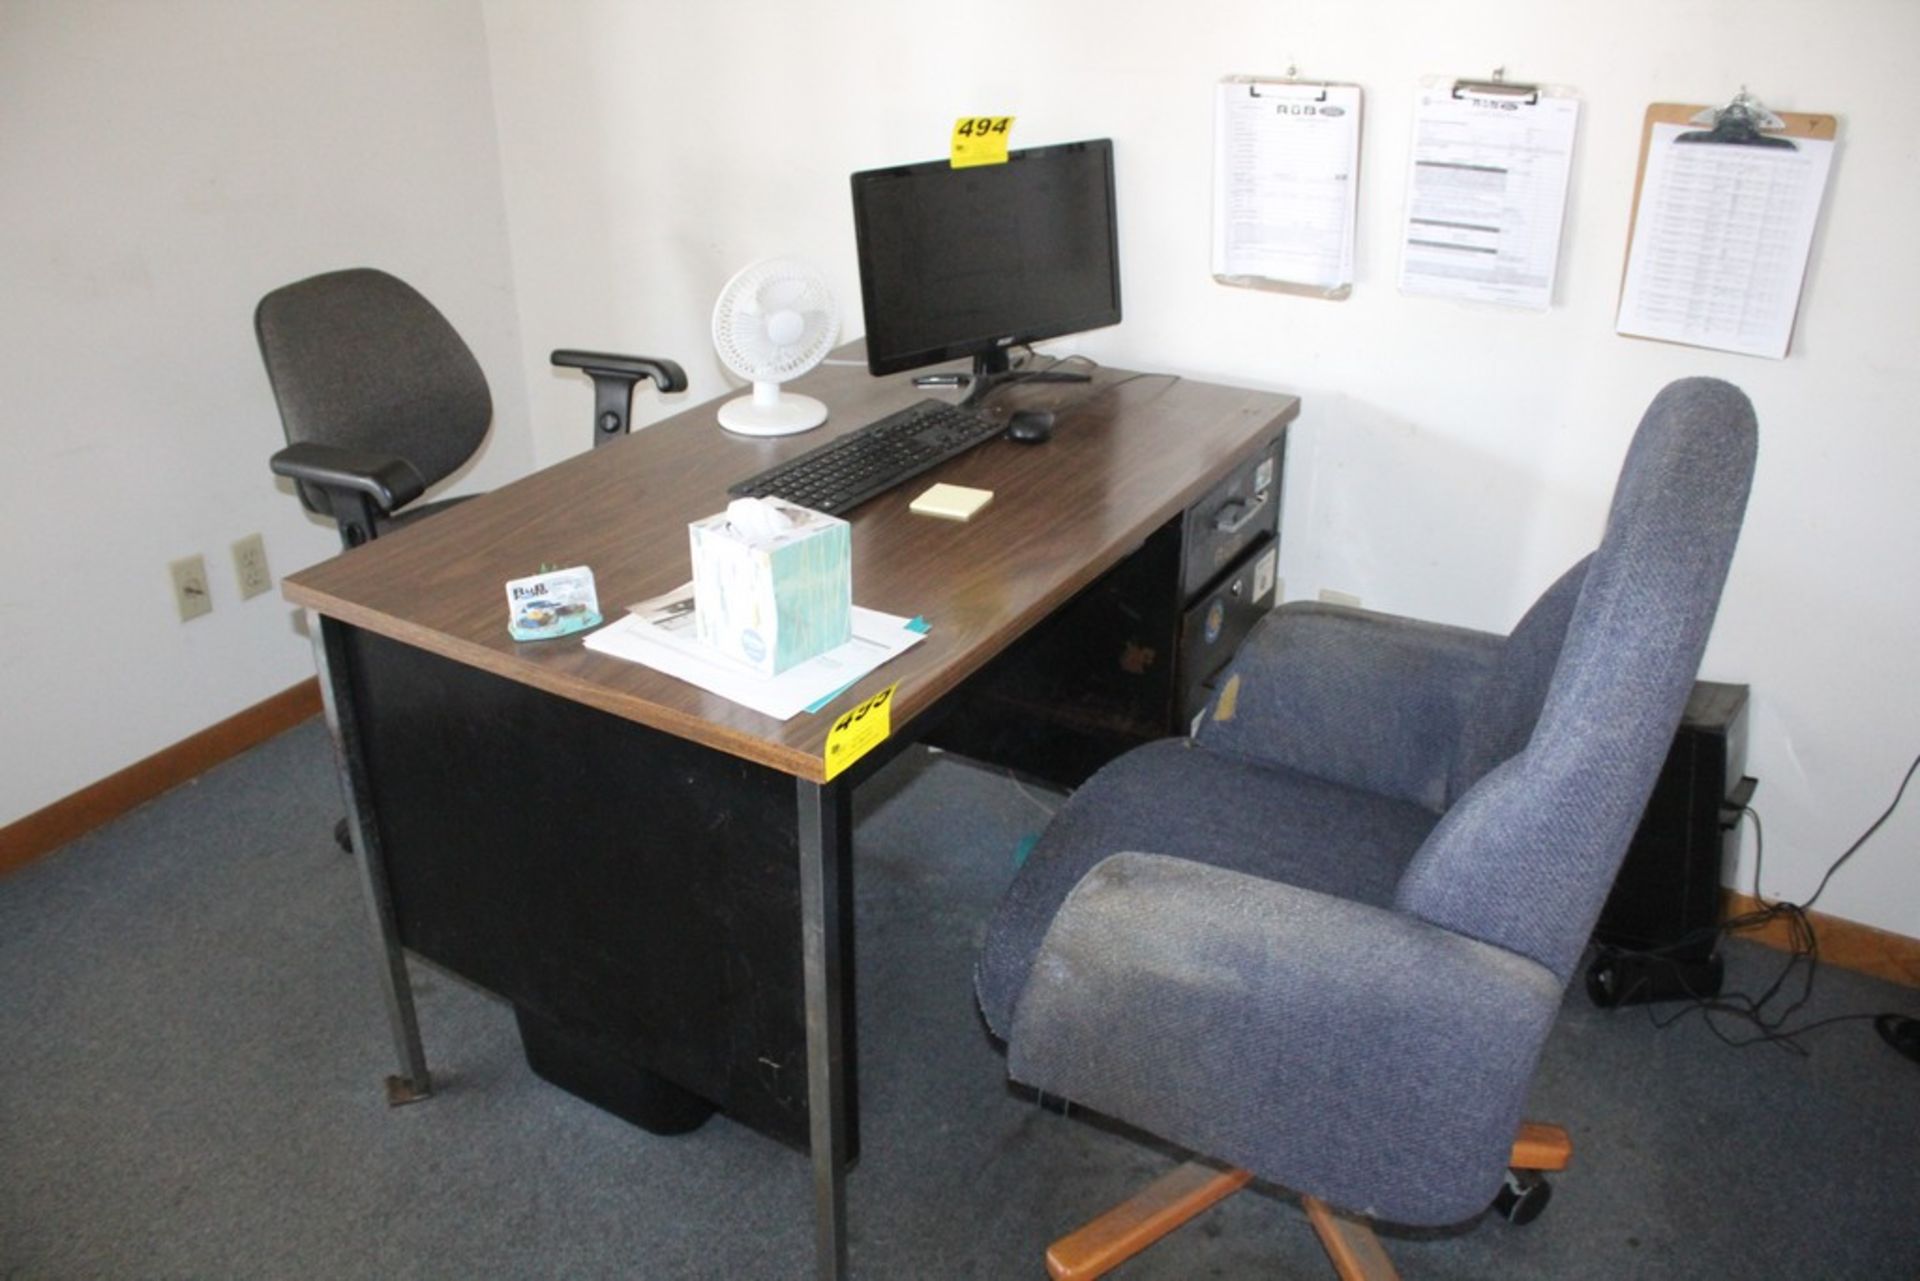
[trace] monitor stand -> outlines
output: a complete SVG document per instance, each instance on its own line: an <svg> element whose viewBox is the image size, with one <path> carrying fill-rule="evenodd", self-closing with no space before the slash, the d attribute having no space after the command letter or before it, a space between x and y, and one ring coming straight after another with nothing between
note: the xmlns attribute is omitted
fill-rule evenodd
<svg viewBox="0 0 1920 1281"><path fill-rule="evenodd" d="M973 366L968 393L960 403L964 405L974 405L998 386L1014 382L1091 382L1091 374L1053 370L1029 372L1011 369L1008 351L1004 348L996 348L989 351L976 353L973 358Z"/></svg>

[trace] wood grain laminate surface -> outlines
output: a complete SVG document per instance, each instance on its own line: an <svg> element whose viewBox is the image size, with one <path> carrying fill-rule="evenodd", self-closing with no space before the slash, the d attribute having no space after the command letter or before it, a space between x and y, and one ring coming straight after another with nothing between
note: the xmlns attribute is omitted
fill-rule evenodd
<svg viewBox="0 0 1920 1281"><path fill-rule="evenodd" d="M1115 564L1298 412L1294 397L1119 370L1099 370L1093 384L1014 384L988 398L996 417L1026 406L1057 410L1054 439L1038 446L995 439L852 511L853 599L862 606L928 621L928 639L860 681L821 713L780 722L645 667L587 650L582 635L518 644L507 636L504 583L548 566L592 568L603 615L614 620L630 605L690 579L687 523L725 508L727 485L928 395L903 376L875 379L860 368L821 367L792 386L829 404L826 427L786 439L757 440L728 435L715 422L716 402L705 403L284 579L286 599L332 618L812 781L822 781L824 740L835 715L897 680L891 715L895 734L1053 609ZM912 515L910 500L936 480L993 490L994 503L969 523Z"/></svg>

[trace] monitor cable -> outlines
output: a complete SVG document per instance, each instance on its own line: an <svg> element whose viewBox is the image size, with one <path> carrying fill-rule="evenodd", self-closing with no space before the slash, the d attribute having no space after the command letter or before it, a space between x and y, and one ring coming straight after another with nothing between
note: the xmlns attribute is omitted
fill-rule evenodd
<svg viewBox="0 0 1920 1281"><path fill-rule="evenodd" d="M1089 377L1101 368L1099 362L1090 357L1076 353L1060 356L1039 352L1023 344L1024 356L1010 373L995 384L987 396L997 395L1001 389L1027 381L1034 381L1058 370L1063 365L1078 362L1086 364ZM1143 379L1165 379L1169 389L1182 380L1182 375L1151 372L1136 372L1112 381L1093 385L1086 391L1067 395L1055 404L1036 407L1058 414L1064 413L1094 401L1121 387ZM1043 369L1029 370L1026 363L1043 358L1050 362Z"/></svg>

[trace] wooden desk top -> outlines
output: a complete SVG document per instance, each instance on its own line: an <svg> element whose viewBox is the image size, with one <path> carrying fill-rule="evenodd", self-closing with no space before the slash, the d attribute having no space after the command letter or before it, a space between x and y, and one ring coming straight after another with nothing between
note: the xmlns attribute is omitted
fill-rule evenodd
<svg viewBox="0 0 1920 1281"><path fill-rule="evenodd" d="M587 650L582 635L521 645L507 636L504 583L549 565L592 567L603 615L614 620L629 604L670 590L691 578L686 524L725 508L729 484L926 396L906 375L876 379L862 368L820 367L791 387L824 400L832 415L824 428L780 440L734 437L716 425L717 401L688 410L284 579L286 599L338 620L806 779L823 782L824 737L836 715L898 680L891 713L895 733L1200 496L1226 468L1298 414L1295 397L1102 369L1093 384L1027 384L1004 388L991 398L997 415L1019 407L1058 407L1054 438L1038 446L993 440L855 509L852 515L853 599L860 605L929 622L927 640L870 674L821 713L779 722L645 667ZM907 504L936 479L993 490L995 500L969 523L913 516ZM591 396L582 379L582 419Z"/></svg>

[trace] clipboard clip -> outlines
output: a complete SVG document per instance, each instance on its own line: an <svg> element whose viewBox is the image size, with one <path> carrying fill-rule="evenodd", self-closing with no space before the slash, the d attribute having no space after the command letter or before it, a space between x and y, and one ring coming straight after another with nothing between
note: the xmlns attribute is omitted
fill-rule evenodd
<svg viewBox="0 0 1920 1281"><path fill-rule="evenodd" d="M1541 98L1538 84L1509 83L1505 79L1505 67L1496 67L1487 80L1455 80L1451 95L1456 101L1471 97L1515 100L1529 106L1536 105Z"/></svg>
<svg viewBox="0 0 1920 1281"><path fill-rule="evenodd" d="M1709 128L1679 135L1675 143L1702 143L1796 149L1796 144L1788 138L1766 135L1763 130L1776 131L1786 128L1785 122L1766 107L1743 87L1725 107L1701 111L1689 122Z"/></svg>
<svg viewBox="0 0 1920 1281"><path fill-rule="evenodd" d="M1263 87L1268 88L1284 87L1294 89L1318 90L1310 99L1294 93L1286 96L1293 101L1311 101L1323 103L1327 100L1328 95L1326 82L1305 80L1298 78L1296 65L1290 64L1284 77L1277 80L1258 81L1254 80L1247 83L1248 97L1255 99L1265 96L1260 92Z"/></svg>

